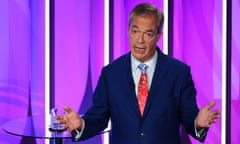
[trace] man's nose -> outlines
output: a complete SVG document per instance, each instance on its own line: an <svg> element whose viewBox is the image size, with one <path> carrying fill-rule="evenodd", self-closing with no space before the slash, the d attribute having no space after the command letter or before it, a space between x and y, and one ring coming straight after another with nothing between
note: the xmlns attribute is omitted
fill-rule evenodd
<svg viewBox="0 0 240 144"><path fill-rule="evenodd" d="M144 34L142 33L141 32L138 36L138 41L139 43L143 43L144 41Z"/></svg>

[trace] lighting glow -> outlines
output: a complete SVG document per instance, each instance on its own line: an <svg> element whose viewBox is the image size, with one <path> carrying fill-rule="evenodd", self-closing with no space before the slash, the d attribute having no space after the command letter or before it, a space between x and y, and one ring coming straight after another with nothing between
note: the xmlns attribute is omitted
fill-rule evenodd
<svg viewBox="0 0 240 144"><path fill-rule="evenodd" d="M105 0L104 3L104 65L110 64L109 63L109 0Z"/></svg>
<svg viewBox="0 0 240 144"><path fill-rule="evenodd" d="M110 64L109 63L109 13L110 15L109 10L109 0L104 0L104 65ZM109 144L109 133L107 132L103 134L103 143L105 144ZM110 121L108 127L105 131L109 129L110 129L110 124L111 126Z"/></svg>
<svg viewBox="0 0 240 144"><path fill-rule="evenodd" d="M222 107L221 113L222 111L221 118L221 142L222 144L226 144L226 93L227 85L226 87L227 68L226 69L227 65L226 63L227 61L227 51L226 53L227 48L226 43L227 45L227 23L226 25L227 19L227 2L226 0L222 0L222 105L221 103Z"/></svg>
<svg viewBox="0 0 240 144"><path fill-rule="evenodd" d="M163 42L163 52L164 54L168 54L168 0L164 0L163 2L164 4L163 8L164 6L163 10L164 8L164 20L163 35L163 39L164 37Z"/></svg>
<svg viewBox="0 0 240 144"><path fill-rule="evenodd" d="M45 132L48 133L48 128L50 120L49 114L50 98L50 41L50 24L49 20L50 16L50 2L49 0L45 0ZM49 140L47 139L45 139L45 143L49 143Z"/></svg>

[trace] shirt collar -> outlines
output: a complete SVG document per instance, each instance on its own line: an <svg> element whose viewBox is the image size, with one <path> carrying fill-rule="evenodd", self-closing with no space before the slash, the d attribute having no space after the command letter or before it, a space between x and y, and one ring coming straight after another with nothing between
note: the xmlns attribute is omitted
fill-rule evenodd
<svg viewBox="0 0 240 144"><path fill-rule="evenodd" d="M150 59L144 62L143 63L149 66L150 69L152 66L155 67L157 61L158 53L156 49L154 56ZM138 68L138 66L141 62L134 57L132 53L131 54L131 58L132 68L135 70L139 69Z"/></svg>

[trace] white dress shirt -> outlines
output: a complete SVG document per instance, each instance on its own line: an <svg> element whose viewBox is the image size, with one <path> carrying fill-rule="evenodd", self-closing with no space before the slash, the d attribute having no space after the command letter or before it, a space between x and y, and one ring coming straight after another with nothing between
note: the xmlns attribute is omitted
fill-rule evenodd
<svg viewBox="0 0 240 144"><path fill-rule="evenodd" d="M138 83L140 78L141 72L141 71L138 67L139 63L140 64L142 63L138 60L131 54L131 67L133 79L134 80L135 88L136 95L138 95ZM154 57L149 60L144 62L148 67L146 70L148 81L148 90L150 90L151 86L152 79L154 74L155 69L158 55L158 53L159 52L155 51Z"/></svg>

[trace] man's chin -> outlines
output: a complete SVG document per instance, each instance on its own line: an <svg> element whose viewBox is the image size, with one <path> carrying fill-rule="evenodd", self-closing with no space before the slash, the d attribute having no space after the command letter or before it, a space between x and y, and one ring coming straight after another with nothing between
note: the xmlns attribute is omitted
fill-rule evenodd
<svg viewBox="0 0 240 144"><path fill-rule="evenodd" d="M134 57L139 61L144 62L144 58L143 55L139 54L135 54Z"/></svg>

